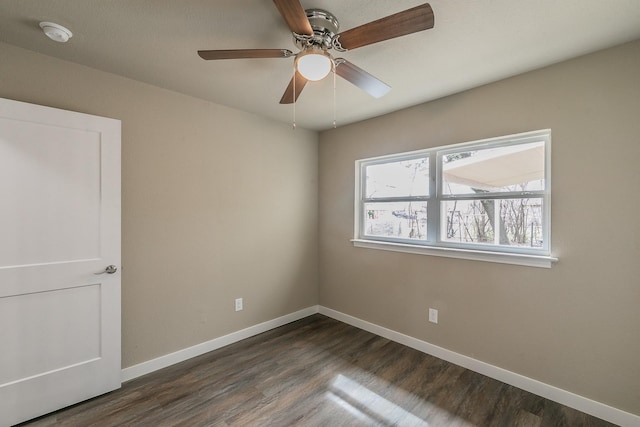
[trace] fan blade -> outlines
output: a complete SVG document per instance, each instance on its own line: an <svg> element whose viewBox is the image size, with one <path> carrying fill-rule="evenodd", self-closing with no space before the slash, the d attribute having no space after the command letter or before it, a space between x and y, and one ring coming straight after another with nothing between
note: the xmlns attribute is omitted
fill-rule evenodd
<svg viewBox="0 0 640 427"><path fill-rule="evenodd" d="M306 15L306 13L299 0L273 0L279 12L282 16L292 32L302 35L312 35L313 31Z"/></svg>
<svg viewBox="0 0 640 427"><path fill-rule="evenodd" d="M293 56L293 52L285 49L238 49L234 50L202 50L198 51L198 55L202 58L206 60L233 59L260 58L285 58Z"/></svg>
<svg viewBox="0 0 640 427"><path fill-rule="evenodd" d="M297 100L307 81L301 74L296 71L294 78L292 78L280 101L280 104L289 104L293 103ZM294 80L295 78L295 100L294 97Z"/></svg>
<svg viewBox="0 0 640 427"><path fill-rule="evenodd" d="M386 84L357 66L342 58L338 58L335 60L336 66L336 74L363 90L375 98L379 98L388 93L391 87Z"/></svg>
<svg viewBox="0 0 640 427"><path fill-rule="evenodd" d="M386 40L433 28L434 24L434 16L433 11L430 5L427 3L422 5L385 17L346 31L339 34L337 41L345 50L353 49Z"/></svg>

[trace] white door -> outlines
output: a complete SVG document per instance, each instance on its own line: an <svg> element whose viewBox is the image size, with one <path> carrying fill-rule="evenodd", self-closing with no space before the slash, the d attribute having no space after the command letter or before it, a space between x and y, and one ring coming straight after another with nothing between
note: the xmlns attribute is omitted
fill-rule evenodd
<svg viewBox="0 0 640 427"><path fill-rule="evenodd" d="M0 98L0 426L12 425L121 387L120 326L120 209L120 121L8 100ZM111 264L118 269L110 275L104 271Z"/></svg>

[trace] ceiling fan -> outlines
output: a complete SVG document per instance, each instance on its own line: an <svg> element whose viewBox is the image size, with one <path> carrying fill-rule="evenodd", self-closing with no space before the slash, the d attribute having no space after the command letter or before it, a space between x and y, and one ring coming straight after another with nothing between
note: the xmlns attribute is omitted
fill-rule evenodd
<svg viewBox="0 0 640 427"><path fill-rule="evenodd" d="M282 105L296 102L307 82L321 80L333 70L338 75L376 98L381 97L389 91L390 87L375 77L343 58L334 58L328 51L332 48L342 53L349 50L432 28L434 24L433 11L428 3L397 13L339 33L339 23L336 17L323 9L310 9L304 10L299 0L273 0L278 10L293 34L294 44L301 50L296 54L286 49L244 49L222 50L198 50L199 56L206 60L257 58L295 58L295 73L280 101Z"/></svg>

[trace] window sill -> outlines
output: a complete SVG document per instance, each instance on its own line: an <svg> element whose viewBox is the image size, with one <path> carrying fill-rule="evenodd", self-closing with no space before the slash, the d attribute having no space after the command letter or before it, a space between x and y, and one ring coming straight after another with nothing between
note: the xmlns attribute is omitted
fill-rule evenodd
<svg viewBox="0 0 640 427"><path fill-rule="evenodd" d="M493 252L463 249L449 248L406 244L359 239L352 239L351 241L355 247L360 247L365 248L434 256L480 261L519 265L532 267L551 268L553 264L558 261L558 258L547 256Z"/></svg>

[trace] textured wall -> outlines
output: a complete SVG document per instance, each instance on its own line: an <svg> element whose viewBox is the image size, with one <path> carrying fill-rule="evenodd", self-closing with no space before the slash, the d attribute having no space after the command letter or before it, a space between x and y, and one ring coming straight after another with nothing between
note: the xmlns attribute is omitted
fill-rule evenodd
<svg viewBox="0 0 640 427"><path fill-rule="evenodd" d="M262 118L92 69L6 45L0 44L0 97L120 119L122 123L123 272L122 281L123 367L127 367L317 304L317 134L288 127ZM244 297L244 312L234 312L235 297Z"/></svg>
<svg viewBox="0 0 640 427"><path fill-rule="evenodd" d="M640 415L640 382L637 359L640 352L640 196L640 42L633 42L385 116L321 133L320 145L320 303L325 306L604 403ZM560 261L551 269L535 268L354 248L349 240L353 235L354 163L356 159L505 135L544 128L552 128L552 252ZM439 308L439 325L427 323L427 307Z"/></svg>

